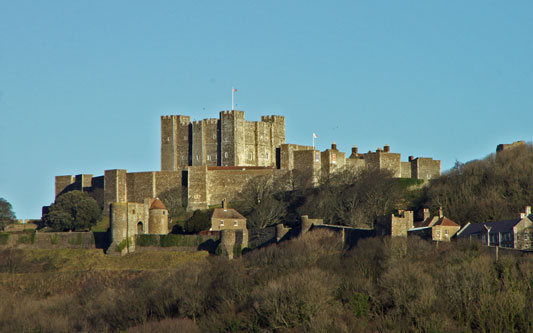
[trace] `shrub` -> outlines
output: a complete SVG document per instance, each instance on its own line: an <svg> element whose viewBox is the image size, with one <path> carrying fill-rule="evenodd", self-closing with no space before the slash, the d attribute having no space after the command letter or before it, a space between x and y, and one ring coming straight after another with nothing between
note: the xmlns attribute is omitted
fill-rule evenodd
<svg viewBox="0 0 533 333"><path fill-rule="evenodd" d="M0 233L0 245L7 245L9 238L10 234L8 233Z"/></svg>
<svg viewBox="0 0 533 333"><path fill-rule="evenodd" d="M186 232L191 233L196 233L205 230L209 229L211 226L211 219L210 221L211 212L208 210L195 210L191 218L185 222L184 228Z"/></svg>
<svg viewBox="0 0 533 333"><path fill-rule="evenodd" d="M369 296L361 293L355 292L350 298L349 303L351 308L353 312L356 317L363 317L367 316L370 310Z"/></svg>
<svg viewBox="0 0 533 333"><path fill-rule="evenodd" d="M159 246L160 242L159 238L155 235L146 234L144 235L139 235L138 234L136 242L137 241L136 245L143 247L150 246Z"/></svg>

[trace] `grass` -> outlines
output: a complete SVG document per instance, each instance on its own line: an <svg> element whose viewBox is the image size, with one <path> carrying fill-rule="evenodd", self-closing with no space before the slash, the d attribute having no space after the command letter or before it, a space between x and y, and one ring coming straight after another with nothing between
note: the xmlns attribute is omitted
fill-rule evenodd
<svg viewBox="0 0 533 333"><path fill-rule="evenodd" d="M109 218L108 216L104 216L98 221L96 225L91 228L91 231L96 232L106 232L110 225Z"/></svg>

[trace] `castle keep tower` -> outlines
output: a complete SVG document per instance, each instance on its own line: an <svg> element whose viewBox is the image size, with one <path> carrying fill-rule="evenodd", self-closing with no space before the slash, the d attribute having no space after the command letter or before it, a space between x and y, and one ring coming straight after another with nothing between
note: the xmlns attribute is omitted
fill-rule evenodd
<svg viewBox="0 0 533 333"><path fill-rule="evenodd" d="M191 144L191 124L189 116L177 115L173 115L169 116L161 116L161 171L176 171L180 169L183 169L191 163L191 152L190 148Z"/></svg>
<svg viewBox="0 0 533 333"><path fill-rule="evenodd" d="M161 117L161 171L174 171L183 170L190 166L243 166L276 167L276 149L285 143L285 118L281 116L262 116L260 121L246 121L244 111L231 110L233 111L221 111L218 119L214 118L191 122L189 116L175 115Z"/></svg>

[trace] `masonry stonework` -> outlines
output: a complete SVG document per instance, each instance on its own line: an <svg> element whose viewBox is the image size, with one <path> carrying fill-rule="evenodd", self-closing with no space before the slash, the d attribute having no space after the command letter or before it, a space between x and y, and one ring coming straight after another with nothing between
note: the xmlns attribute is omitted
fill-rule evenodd
<svg viewBox="0 0 533 333"><path fill-rule="evenodd" d="M285 177L288 173L295 188L318 185L321 178L346 169L359 170L370 167L390 170L395 177L423 179L432 179L440 176L440 161L429 158L411 158L405 162L400 160L400 154L391 152L388 145L378 148L375 152L359 153L357 147L353 147L349 158L333 143L331 148L321 152L310 146L290 144L285 143L285 118L279 115L262 116L260 121L246 121L244 111L220 111L219 117L190 122L192 117L183 115L161 116L161 171L138 172L130 173L123 169L105 170L104 175L97 177L90 175L68 175L56 177L55 188L56 197L62 193L77 189L85 191L95 198L107 216L111 203L143 202L147 198L157 197L164 192L170 190L178 190L188 210L203 209L218 203L225 198L232 200L237 197L248 181L256 176Z"/></svg>

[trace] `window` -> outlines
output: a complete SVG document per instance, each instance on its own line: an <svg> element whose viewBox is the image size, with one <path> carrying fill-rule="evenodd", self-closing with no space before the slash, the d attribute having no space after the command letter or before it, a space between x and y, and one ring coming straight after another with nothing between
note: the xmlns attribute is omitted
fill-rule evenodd
<svg viewBox="0 0 533 333"><path fill-rule="evenodd" d="M166 213L167 212L163 211L163 215L166 215Z"/></svg>
<svg viewBox="0 0 533 333"><path fill-rule="evenodd" d="M266 155L266 159L269 159L269 153L267 151Z"/></svg>
<svg viewBox="0 0 533 333"><path fill-rule="evenodd" d="M196 159L198 162L199 158L199 155L196 155Z"/></svg>
<svg viewBox="0 0 533 333"><path fill-rule="evenodd" d="M181 159L183 162L185 158L182 154Z"/></svg>
<svg viewBox="0 0 533 333"><path fill-rule="evenodd" d="M220 222L220 226L224 226L224 222L222 219Z"/></svg>
<svg viewBox="0 0 533 333"><path fill-rule="evenodd" d="M228 158L228 154L226 151L224 154L225 159L226 158Z"/></svg>
<svg viewBox="0 0 533 333"><path fill-rule="evenodd" d="M446 228L444 231L445 236L448 236L448 231Z"/></svg>
<svg viewBox="0 0 533 333"><path fill-rule="evenodd" d="M253 160L253 153L250 152L249 155L249 160Z"/></svg>
<svg viewBox="0 0 533 333"><path fill-rule="evenodd" d="M234 222L234 226L238 226L238 222L236 219Z"/></svg>
<svg viewBox="0 0 533 333"><path fill-rule="evenodd" d="M207 160L210 161L211 161L211 155L207 155Z"/></svg>
<svg viewBox="0 0 533 333"><path fill-rule="evenodd" d="M135 214L135 209L132 209L132 214Z"/></svg>
<svg viewBox="0 0 533 333"><path fill-rule="evenodd" d="M213 139L216 140L216 135L213 135Z"/></svg>

